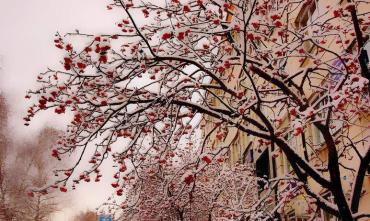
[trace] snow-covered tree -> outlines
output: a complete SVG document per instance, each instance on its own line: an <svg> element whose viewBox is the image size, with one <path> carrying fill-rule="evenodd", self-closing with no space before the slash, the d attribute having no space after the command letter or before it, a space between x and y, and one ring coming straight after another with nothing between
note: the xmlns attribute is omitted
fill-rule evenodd
<svg viewBox="0 0 370 221"><path fill-rule="evenodd" d="M254 176L254 171L248 166L241 164L227 164L225 153L212 156L210 155L203 155L193 149L180 150L182 157L178 158L170 159L166 162L159 164L153 164L145 161L145 167L141 167L138 172L140 174L137 179L117 179L112 185L116 190L115 196L112 197L99 208L99 213L115 214L116 217L122 217L122 220L236 220L268 217L268 215L263 213L261 209L274 201L270 200L258 200L258 181L265 181ZM198 158L199 154L203 157Z"/></svg>
<svg viewBox="0 0 370 221"><path fill-rule="evenodd" d="M97 182L102 175L98 167L107 159L113 159L117 166L116 180L140 181L143 171L149 164L156 168L182 157L180 149L200 146L204 150L188 163L201 162L202 156L209 154L213 163L215 152L229 147L206 145L210 137L223 141L231 128L257 139L252 148L258 150L267 146L277 155L284 154L295 173L286 175L290 179L294 179L295 187L286 192L279 192L274 200L276 205L270 214L272 219L298 193L304 193L310 202L309 211L314 218L320 209L346 220L357 220L370 215L358 212L364 180L370 160L370 150L367 137L352 137L351 130L356 127L367 129L368 125L359 125L368 116L369 104L368 85L369 73L363 49L369 30L368 1L347 1L342 4L322 1L304 0L288 0L270 1L262 0L205 0L146 2L115 0L106 7L110 10L122 10L122 16L116 33L95 35L79 32L55 36L55 46L63 51L65 57L60 61L64 67L59 70L50 69L36 77L41 88L29 92L26 98L35 97L39 100L29 108L26 123L39 111L50 109L61 116L66 112L73 114L67 133L58 143L51 154L59 160L70 154L77 160L71 168L56 171L62 178L54 184L64 193L69 186L94 177ZM349 171L353 180L348 186L350 194L346 193L341 175L342 171ZM194 139L205 124L214 126L199 143ZM332 202L313 190L311 186L319 186L335 198ZM302 146L291 145L288 138L292 136L303 140ZM78 168L87 157L91 166L80 173ZM318 134L315 139L309 139L308 132L313 126ZM278 177L271 180L281 186L284 178ZM161 177L161 170L155 170L153 176ZM355 163L348 163L348 159L354 159ZM78 36L79 44L73 43ZM86 42L81 45L81 36ZM149 22L141 22L144 17Z"/></svg>

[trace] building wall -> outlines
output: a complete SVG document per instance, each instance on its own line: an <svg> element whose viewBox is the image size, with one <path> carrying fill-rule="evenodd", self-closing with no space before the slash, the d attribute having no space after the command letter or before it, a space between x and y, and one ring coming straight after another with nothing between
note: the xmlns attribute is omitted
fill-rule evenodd
<svg viewBox="0 0 370 221"><path fill-rule="evenodd" d="M265 146L258 148L259 139L240 132L234 128L228 128L226 138L222 140L217 140L215 132L210 136L208 144L215 148L226 145L230 147L230 162L233 163L243 158L243 154L246 149L253 152L244 155L253 156L251 160L255 163L264 151L268 151L270 168L269 173L270 177L277 176L281 176L288 173L292 173L292 169L287 161L286 157L283 153L271 149L271 146ZM319 144L322 139L319 134L317 129L312 125L308 125L305 130L303 136L295 137L288 133L283 135L287 137L288 142L294 147L303 158L304 156L304 142L307 147L309 160L312 160L314 152L309 150L314 147L322 162L327 162L327 149L324 145ZM333 123L338 127L332 130L341 130L337 133L347 133L353 142L363 139L370 135L369 128L370 121L370 116L364 116L361 118L351 120L358 126L351 126L348 128L342 128L340 122ZM307 203L303 195L299 195L286 206L283 218L288 220L289 213L293 211L295 215L303 218L308 217L307 212ZM316 5L315 10L308 9L310 18L308 19L313 19L312 16L316 16L320 9L324 9L327 5L338 4L338 7L344 8L346 4L346 0L316 0ZM370 211L370 176L365 177L363 188L364 193L361 199L360 207L359 211ZM293 58L287 61L286 71L291 73L297 71L297 69L308 67L313 63L308 58L303 61L297 58ZM341 176L343 185L347 195L349 195L350 185L354 178L353 174L347 170L341 168ZM308 44L303 46L308 50L316 50L323 60L336 62L334 54L321 52L311 44ZM299 26L303 16L304 10L296 10L297 15L290 15L289 24L293 28ZM331 49L335 52L341 52L341 50L335 43L333 37L328 36L323 46ZM311 102L315 100L320 96L309 85L304 85L304 90ZM327 83L328 75L324 73L318 73L317 79L311 84L318 85L323 85ZM282 122L280 128L289 127L290 117L288 111L286 110L281 113ZM358 158L354 157L351 159L342 159L341 164L354 166L360 164ZM309 184L313 191L324 195L323 189L316 183L312 180L309 180ZM204 126L204 134L206 134L214 128L214 125L206 120ZM227 84L235 89L239 89L239 85L238 78L236 77ZM366 8L359 8L359 13L370 11L370 7ZM227 70L231 73L238 73L240 69L235 67L231 70ZM213 106L222 106L219 101L215 101ZM338 149L342 149L343 142L338 145ZM281 189L286 188L287 184L278 187ZM329 216L323 214L323 216L327 216L324 220L329 221ZM265 114L269 117L269 110L265 110ZM355 152L349 154L355 156ZM329 176L325 172L324 176ZM325 19L324 15L321 19ZM363 147L362 151L366 150Z"/></svg>

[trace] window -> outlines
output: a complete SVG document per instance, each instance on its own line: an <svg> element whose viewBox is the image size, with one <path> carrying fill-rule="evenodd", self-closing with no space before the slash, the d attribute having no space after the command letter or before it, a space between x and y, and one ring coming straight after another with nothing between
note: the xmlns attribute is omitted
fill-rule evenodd
<svg viewBox="0 0 370 221"><path fill-rule="evenodd" d="M325 142L323 136L318 128L313 124L311 125L312 139L313 148L316 149L320 149ZM316 110L318 110L322 108L322 110L317 113L317 117L325 122L327 114L327 109L328 108L323 108L328 103L328 97L323 97L322 93L318 98L318 99L322 99L321 100L315 107Z"/></svg>
<svg viewBox="0 0 370 221"><path fill-rule="evenodd" d="M305 216L296 216L295 212L294 211L293 209L292 211L291 211L288 213L287 214L285 217L285 221L305 221L309 220L309 217Z"/></svg>
<svg viewBox="0 0 370 221"><path fill-rule="evenodd" d="M339 81L341 80L342 76L342 71L344 70L344 66L342 61L338 58L332 62L331 67L333 71L334 72L330 72L325 80L324 79L323 85L328 87L330 88L334 88Z"/></svg>
<svg viewBox="0 0 370 221"><path fill-rule="evenodd" d="M291 148L292 146L292 149L297 149L298 141L297 143L297 138L295 135L294 137L292 133L288 133L285 137L285 138L288 143Z"/></svg>
<svg viewBox="0 0 370 221"><path fill-rule="evenodd" d="M289 162L285 154L283 153L281 157L281 161L282 171L283 174L287 174L291 172L292 170L291 164ZM297 149L298 142L297 141L297 137L293 136L292 133L289 133L284 136L286 137L284 137L290 148L291 147L293 149Z"/></svg>
<svg viewBox="0 0 370 221"><path fill-rule="evenodd" d="M304 35L309 36L313 36L314 34L311 27L306 26L314 22L318 18L319 14L319 10L317 0L309 0L304 2L294 22L295 27L298 29L302 29ZM315 48L314 44L309 40L306 40L302 42L302 47L308 52L313 52ZM306 67L309 63L309 59L306 58L302 63L301 65L302 67Z"/></svg>
<svg viewBox="0 0 370 221"><path fill-rule="evenodd" d="M316 6L317 4L315 0L309 0L311 1L306 1L306 3L304 3L294 23L297 28L301 28L307 26L309 20L310 21L312 22L315 17L315 12L317 7Z"/></svg>
<svg viewBox="0 0 370 221"><path fill-rule="evenodd" d="M321 214L320 215L322 219L323 217L323 221L341 221L341 219L330 214L323 210L321 210ZM327 192L323 194L323 197L328 200L328 201L333 203L334 202L334 198L331 193Z"/></svg>
<svg viewBox="0 0 370 221"><path fill-rule="evenodd" d="M251 148L252 142L250 142L245 149L242 155L242 161L243 163L252 164L254 163L253 153L253 149Z"/></svg>
<svg viewBox="0 0 370 221"><path fill-rule="evenodd" d="M368 66L369 65L370 51L370 41L369 40L365 43L363 51L364 50L366 52L366 56L364 56L367 61Z"/></svg>
<svg viewBox="0 0 370 221"><path fill-rule="evenodd" d="M314 125L312 123L311 128L312 136L312 140L313 148L316 149L320 149L324 143L325 141L321 133L318 128Z"/></svg>
<svg viewBox="0 0 370 221"><path fill-rule="evenodd" d="M322 100L320 102L316 104L315 109L317 110L321 110L317 113L317 117L322 120L322 123L325 123L327 117L327 113L328 109L324 107L328 104L328 98L325 94L326 97L323 97L323 95L318 98ZM315 149L320 149L325 142L324 138L319 130L316 126L312 124L311 126L312 138L312 143ZM336 119L334 115L331 115L330 124L330 126L329 124L331 134L334 135L341 129L343 125L343 121L339 120ZM336 75L331 75L332 80L333 79L341 79Z"/></svg>
<svg viewBox="0 0 370 221"><path fill-rule="evenodd" d="M289 174L292 170L291 164L289 162L285 154L283 153L280 158L281 160L281 166L282 174Z"/></svg>
<svg viewBox="0 0 370 221"><path fill-rule="evenodd" d="M264 178L266 179L269 178L269 160L268 147L260 156L257 160L256 163L256 173L257 177ZM262 192L264 189L265 182L263 181L258 181L259 188L259 192Z"/></svg>

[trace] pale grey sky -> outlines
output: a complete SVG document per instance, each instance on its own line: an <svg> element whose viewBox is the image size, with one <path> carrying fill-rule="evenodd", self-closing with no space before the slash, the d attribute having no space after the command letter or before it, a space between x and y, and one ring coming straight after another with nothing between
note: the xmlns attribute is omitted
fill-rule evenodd
<svg viewBox="0 0 370 221"><path fill-rule="evenodd" d="M56 65L63 55L61 50L55 48L53 42L55 32L64 33L78 29L82 32L97 33L95 34L117 31L115 23L122 16L122 10L108 11L105 6L111 1L105 0L0 0L0 54L1 58L0 83L0 89L7 96L11 109L10 130L19 137L26 136L31 139L44 125L52 125L63 130L64 119L55 120L55 115L47 113L42 114L34 119L30 127L24 128L22 119L26 112L27 104L23 98L27 89L36 87L35 79L38 73L45 71L47 67L52 67ZM97 184L83 184L75 191L69 191L66 196L63 210L56 214L52 221L69 221L73 213L89 208L93 209L107 197L112 190L109 185L109 179L103 179L103 183Z"/></svg>

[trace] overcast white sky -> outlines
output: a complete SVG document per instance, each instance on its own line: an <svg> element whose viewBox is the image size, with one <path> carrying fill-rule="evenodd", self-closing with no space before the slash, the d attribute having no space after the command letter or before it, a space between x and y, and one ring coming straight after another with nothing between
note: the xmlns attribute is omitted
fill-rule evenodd
<svg viewBox="0 0 370 221"><path fill-rule="evenodd" d="M29 128L24 128L22 118L26 112L27 105L23 99L27 89L36 87L35 80L38 73L45 71L46 67L50 67L55 66L63 55L61 50L55 48L53 42L55 32L64 33L78 29L82 32L96 33L96 34L116 31L115 22L121 18L122 12L117 10L113 11L107 11L106 6L110 0L0 0L0 68L0 89L5 95L9 102L11 110L11 118L10 123L12 132L20 137L25 136L29 138L36 134L38 130L46 125L53 125L61 129L64 122L62 119L55 121L55 115L43 114L36 118ZM109 181L105 180L105 184L80 186L77 191L70 192L66 194L64 209L53 218L53 221L69 221L73 213L78 212L87 208L93 209L103 201L112 190L109 186Z"/></svg>

